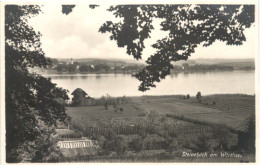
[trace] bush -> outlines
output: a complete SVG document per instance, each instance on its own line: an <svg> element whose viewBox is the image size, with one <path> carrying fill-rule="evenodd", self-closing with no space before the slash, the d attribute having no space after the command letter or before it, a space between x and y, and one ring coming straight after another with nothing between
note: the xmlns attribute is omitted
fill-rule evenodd
<svg viewBox="0 0 260 165"><path fill-rule="evenodd" d="M103 136L99 135L99 137L98 135L96 139L100 147L103 148L104 142L105 144L106 138Z"/></svg>
<svg viewBox="0 0 260 165"><path fill-rule="evenodd" d="M188 93L186 97L188 100L190 97L190 95Z"/></svg>
<svg viewBox="0 0 260 165"><path fill-rule="evenodd" d="M144 141L142 137L140 136L136 137L131 143L130 141L129 147L135 151L138 152L144 149Z"/></svg>
<svg viewBox="0 0 260 165"><path fill-rule="evenodd" d="M156 134L150 134L150 135L144 138L144 148L148 150L160 149L165 148L166 144L166 140L158 135Z"/></svg>
<svg viewBox="0 0 260 165"><path fill-rule="evenodd" d="M228 127L224 125L215 124L213 127L212 138L217 140L219 144L219 148L222 150L227 150L228 148L228 139L230 136L230 132Z"/></svg>
<svg viewBox="0 0 260 165"><path fill-rule="evenodd" d="M200 133L196 140L193 140L193 143L195 148L192 148L198 152L205 152L210 150L211 146L209 143L209 138L210 140L209 136L208 136L204 133Z"/></svg>
<svg viewBox="0 0 260 165"><path fill-rule="evenodd" d="M213 104L214 107L216 104L216 102L214 100L212 104Z"/></svg>
<svg viewBox="0 0 260 165"><path fill-rule="evenodd" d="M166 120L166 116L161 116L163 117L159 118L160 123L161 122L165 122Z"/></svg>
<svg viewBox="0 0 260 165"><path fill-rule="evenodd" d="M167 143L166 150L169 151L170 151L170 152L179 150L181 148L179 144L179 143L176 138L170 138L169 140L168 138L166 145Z"/></svg>
<svg viewBox="0 0 260 165"><path fill-rule="evenodd" d="M103 146L104 149L108 151L113 151L117 153L118 154L123 154L126 150L128 146L128 143L124 136L116 135L118 136L113 137L112 139L106 140Z"/></svg>
<svg viewBox="0 0 260 165"><path fill-rule="evenodd" d="M200 104L201 101L201 97L202 98L201 92L197 92L196 97Z"/></svg>
<svg viewBox="0 0 260 165"><path fill-rule="evenodd" d="M104 104L105 109L107 110L108 108L108 103L106 101Z"/></svg>
<svg viewBox="0 0 260 165"><path fill-rule="evenodd" d="M151 123L151 125L158 121L159 119L159 114L157 112L153 111L152 111L148 114L147 118L149 126Z"/></svg>

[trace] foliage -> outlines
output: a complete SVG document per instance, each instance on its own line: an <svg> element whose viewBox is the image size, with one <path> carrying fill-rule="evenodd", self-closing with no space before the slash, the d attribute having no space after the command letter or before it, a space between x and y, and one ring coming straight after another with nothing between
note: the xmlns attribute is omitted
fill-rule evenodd
<svg viewBox="0 0 260 165"><path fill-rule="evenodd" d="M186 97L188 99L190 99L190 95L188 93Z"/></svg>
<svg viewBox="0 0 260 165"><path fill-rule="evenodd" d="M77 67L77 66L73 64L69 64L67 67L68 72L75 72Z"/></svg>
<svg viewBox="0 0 260 165"><path fill-rule="evenodd" d="M10 5L5 5L5 60L6 94L5 92L6 100L6 152L7 162L17 162L19 156L15 156L23 153L19 150L25 151L27 143L32 142L43 135L37 123L40 119L48 126L56 125L58 121L64 121L67 116L65 112L65 107L56 101L56 98L61 98L64 100L68 100L67 91L57 87L56 84L51 83L50 79L47 79L37 74L28 72L28 67L41 67L45 68L51 65L50 60L45 58L41 46L40 38L41 34L34 31L27 23L29 18L39 13L40 11L40 7L31 5L24 6Z"/></svg>
<svg viewBox="0 0 260 165"><path fill-rule="evenodd" d="M106 101L104 104L105 109L107 110L108 108L108 103Z"/></svg>
<svg viewBox="0 0 260 165"><path fill-rule="evenodd" d="M209 143L210 137L204 133L200 133L197 138L196 140L193 140L193 144L195 145L194 151L195 150L198 152L202 152L209 151L211 147L211 144Z"/></svg>
<svg viewBox="0 0 260 165"><path fill-rule="evenodd" d="M60 151L57 145L52 143L50 133L54 133L55 131L54 127L49 127L51 128L45 127L43 125L43 129L41 129L41 131L43 135L35 141L35 149L34 147L35 153L32 159L32 162L39 162L46 161L44 162L51 161L55 161L59 159L62 156Z"/></svg>
<svg viewBox="0 0 260 165"><path fill-rule="evenodd" d="M81 65L79 68L80 72L87 72L91 71L91 67L89 65L83 64L85 65Z"/></svg>
<svg viewBox="0 0 260 165"><path fill-rule="evenodd" d="M161 20L160 26L162 31L168 32L168 35L156 41L152 46L157 51L152 55L150 56L146 62L148 65L141 71L135 75L141 82L139 89L141 91L145 91L150 89L150 87L155 87L155 82L159 82L167 76L173 68L172 62L183 60L187 60L190 55L195 52L195 49L198 45L209 46L217 40L223 41L228 45L241 45L246 39L244 33L245 28L249 28L255 20L254 16L255 10L255 5L188 5L124 5L112 6L107 10L113 13L115 17L120 17L122 21L117 22L107 21L100 27L99 32L104 33L108 32L111 33L110 39L117 42L118 47L126 47L127 54L131 55L137 60L142 58L142 54L145 47L144 42L150 35L154 28L152 24L154 20Z"/></svg>
<svg viewBox="0 0 260 165"><path fill-rule="evenodd" d="M134 138L132 142L130 142L129 147L133 149L134 151L139 152L144 149L144 138L140 136L139 136L135 138Z"/></svg>
<svg viewBox="0 0 260 165"><path fill-rule="evenodd" d="M230 132L228 127L224 125L219 125L215 124L214 126L213 124L212 134L212 138L216 139L218 141L220 149L225 150L229 149L228 148L228 139L230 136Z"/></svg>
<svg viewBox="0 0 260 165"><path fill-rule="evenodd" d="M147 124L150 125L154 125L157 121L158 123L159 117L159 116L158 112L152 111L148 114L147 119Z"/></svg>
<svg viewBox="0 0 260 165"><path fill-rule="evenodd" d="M104 71L109 71L110 69L110 67L108 65L104 64L98 64L96 65L94 70L97 71L106 70Z"/></svg>
<svg viewBox="0 0 260 165"><path fill-rule="evenodd" d="M179 151L177 150L181 149L181 147L177 139L175 138L169 138L168 140L167 138L167 142L166 149L169 151Z"/></svg>
<svg viewBox="0 0 260 165"><path fill-rule="evenodd" d="M59 72L67 71L68 70L66 65L62 64L58 64L60 65L57 65L56 70Z"/></svg>
<svg viewBox="0 0 260 165"><path fill-rule="evenodd" d="M76 5L62 5L62 13L67 15L72 12L72 11L75 6Z"/></svg>
<svg viewBox="0 0 260 165"><path fill-rule="evenodd" d="M105 140L104 147L102 147L106 150L111 151L113 151L117 153L118 154L123 154L126 150L128 146L128 143L124 137L125 136L116 135L118 136L114 136L113 138L106 141Z"/></svg>
<svg viewBox="0 0 260 165"><path fill-rule="evenodd" d="M97 7L99 7L99 5L89 5L89 8L94 9Z"/></svg>
<svg viewBox="0 0 260 165"><path fill-rule="evenodd" d="M96 140L97 140L97 141L99 145L99 146L103 148L104 142L105 144L106 138L103 136L99 135Z"/></svg>
<svg viewBox="0 0 260 165"><path fill-rule="evenodd" d="M202 98L201 92L197 92L196 97L199 102L201 102L201 98Z"/></svg>

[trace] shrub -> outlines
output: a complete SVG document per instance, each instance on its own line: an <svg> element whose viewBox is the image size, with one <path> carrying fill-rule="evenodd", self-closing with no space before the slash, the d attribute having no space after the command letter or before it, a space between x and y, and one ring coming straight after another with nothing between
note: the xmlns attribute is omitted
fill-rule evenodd
<svg viewBox="0 0 260 165"><path fill-rule="evenodd" d="M124 110L121 106L120 108L120 112L123 112Z"/></svg>
<svg viewBox="0 0 260 165"><path fill-rule="evenodd" d="M190 97L190 95L188 93L186 97L188 100Z"/></svg>
<svg viewBox="0 0 260 165"><path fill-rule="evenodd" d="M212 135L212 138L217 140L219 144L219 148L222 150L227 150L228 148L228 139L230 136L230 132L227 126L218 124L218 125L216 124L214 125L213 126L213 131L211 137Z"/></svg>
<svg viewBox="0 0 260 165"><path fill-rule="evenodd" d="M179 143L176 138L170 138L169 140L168 138L166 145L167 143L166 150L169 151L176 151L180 149L181 148L179 144Z"/></svg>
<svg viewBox="0 0 260 165"><path fill-rule="evenodd" d="M202 152L209 151L211 147L211 145L209 143L209 138L210 140L209 136L204 133L200 133L196 140L193 140L193 143L195 148L192 148L198 152Z"/></svg>
<svg viewBox="0 0 260 165"><path fill-rule="evenodd" d="M116 135L118 136L113 137L112 139L106 140L103 146L104 149L109 151L113 151L117 153L118 154L123 154L126 150L128 146L127 140L123 137L125 136Z"/></svg>
<svg viewBox="0 0 260 165"><path fill-rule="evenodd" d="M96 139L100 147L103 148L104 142L105 144L106 138L103 136L99 135L99 137L98 135Z"/></svg>
<svg viewBox="0 0 260 165"><path fill-rule="evenodd" d="M108 108L108 103L106 101L104 104L105 109L107 110Z"/></svg>
<svg viewBox="0 0 260 165"><path fill-rule="evenodd" d="M140 136L136 137L131 143L130 141L129 147L135 151L138 152L144 149L144 141L142 137Z"/></svg>
<svg viewBox="0 0 260 165"><path fill-rule="evenodd" d="M184 140L182 143L182 147L188 149L192 148L191 147L191 142L188 140Z"/></svg>
<svg viewBox="0 0 260 165"><path fill-rule="evenodd" d="M151 134L145 138L144 139L144 148L149 150L152 149L158 149L165 148L166 144L166 140L158 135L156 134Z"/></svg>
<svg viewBox="0 0 260 165"><path fill-rule="evenodd" d="M201 92L197 92L196 97L199 102L201 102L201 98L202 98Z"/></svg>
<svg viewBox="0 0 260 165"><path fill-rule="evenodd" d="M165 122L166 120L166 116L161 116L163 117L159 118L160 123L161 122Z"/></svg>
<svg viewBox="0 0 260 165"><path fill-rule="evenodd" d="M149 126L151 124L153 124L159 120L159 114L157 112L153 111L152 111L148 114L147 119L149 123L148 122Z"/></svg>

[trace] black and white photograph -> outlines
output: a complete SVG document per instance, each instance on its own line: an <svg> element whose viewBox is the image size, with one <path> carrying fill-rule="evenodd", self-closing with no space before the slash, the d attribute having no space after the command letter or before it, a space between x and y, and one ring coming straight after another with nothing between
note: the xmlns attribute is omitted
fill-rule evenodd
<svg viewBox="0 0 260 165"><path fill-rule="evenodd" d="M182 3L174 0L157 3L147 1L136 3L114 1L92 2L62 1L48 2L38 1L14 2L1 2L1 158L2 164L13 163L213 163L257 163L258 112L259 108L258 45L258 1L238 2L233 1L229 3L218 1L207 3L193 1Z"/></svg>

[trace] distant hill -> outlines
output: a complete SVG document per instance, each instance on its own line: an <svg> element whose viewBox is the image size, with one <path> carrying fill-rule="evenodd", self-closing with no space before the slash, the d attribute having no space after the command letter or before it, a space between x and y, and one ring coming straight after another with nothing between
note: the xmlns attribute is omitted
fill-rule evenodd
<svg viewBox="0 0 260 165"><path fill-rule="evenodd" d="M253 64L253 66L255 62L254 59L250 58L251 59L221 59L219 58L213 59L199 58L201 59L196 59L196 62L199 64L213 64L228 63L226 64L231 63L238 63L243 64L241 63L249 64Z"/></svg>
<svg viewBox="0 0 260 165"><path fill-rule="evenodd" d="M133 59L133 60L116 59L107 59L101 58L103 59L97 58L82 58L78 59L73 59L74 62L84 63L99 64L106 64L110 66L117 66L133 64L138 65L142 65L146 63L143 61L138 61ZM72 60L69 58L65 58L63 59L56 59L59 61L68 62Z"/></svg>
<svg viewBox="0 0 260 165"><path fill-rule="evenodd" d="M187 63L190 65L200 64L205 65L213 65L226 66L230 66L242 68L249 67L254 67L255 65L255 60L251 58L247 59L224 59L218 58L214 59L200 58L199 59L195 59L184 61L184 60L171 63L174 65L181 66L185 63ZM78 62L82 64L84 63L93 64L106 64L110 66L118 66L125 65L123 66L132 65L146 65L146 64L143 59L138 61L133 59L134 60L115 59L107 59L101 58L103 59L97 58L81 58L79 59L73 59L74 62ZM52 60L57 62L58 61L68 62L72 60L69 58L65 58L63 59L52 59Z"/></svg>
<svg viewBox="0 0 260 165"><path fill-rule="evenodd" d="M174 62L173 64L175 65L179 65L179 66L183 64L183 63L187 63L191 65L197 64L208 65L216 65L225 66L242 67L251 67L255 66L255 60L251 58L252 59L216 59L211 59L201 58L199 59L195 59L191 60L183 61Z"/></svg>

